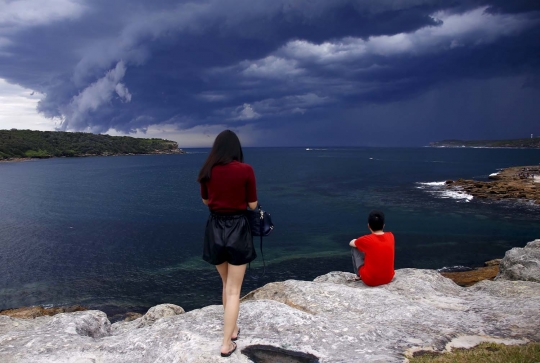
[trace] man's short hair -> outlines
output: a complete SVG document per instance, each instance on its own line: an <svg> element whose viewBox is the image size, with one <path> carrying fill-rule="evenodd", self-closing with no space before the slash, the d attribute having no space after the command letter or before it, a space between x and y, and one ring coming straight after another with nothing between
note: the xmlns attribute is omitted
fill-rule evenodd
<svg viewBox="0 0 540 363"><path fill-rule="evenodd" d="M385 217L383 211L374 210L372 211L371 211L368 217L368 224L370 228L374 231L379 231L383 229L385 222Z"/></svg>

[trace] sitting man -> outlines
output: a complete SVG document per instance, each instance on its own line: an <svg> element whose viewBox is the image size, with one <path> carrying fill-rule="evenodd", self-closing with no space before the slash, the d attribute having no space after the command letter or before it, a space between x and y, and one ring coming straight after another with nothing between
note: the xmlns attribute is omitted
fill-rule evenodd
<svg viewBox="0 0 540 363"><path fill-rule="evenodd" d="M372 233L350 241L349 245L352 247L352 257L354 269L360 279L368 286L377 286L389 283L394 278L394 237L392 233L383 231L385 221L383 212L375 210L370 212L368 219L368 227Z"/></svg>

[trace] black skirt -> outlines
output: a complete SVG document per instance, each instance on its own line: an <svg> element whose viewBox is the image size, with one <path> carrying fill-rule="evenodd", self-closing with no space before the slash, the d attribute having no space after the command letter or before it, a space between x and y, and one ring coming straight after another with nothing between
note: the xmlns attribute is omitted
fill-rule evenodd
<svg viewBox="0 0 540 363"><path fill-rule="evenodd" d="M245 213L227 214L211 213L208 219L205 232L203 256L204 260L214 265L219 265L225 262L235 265L241 265L246 264L252 261L256 258L256 254L251 233L251 229Z"/></svg>

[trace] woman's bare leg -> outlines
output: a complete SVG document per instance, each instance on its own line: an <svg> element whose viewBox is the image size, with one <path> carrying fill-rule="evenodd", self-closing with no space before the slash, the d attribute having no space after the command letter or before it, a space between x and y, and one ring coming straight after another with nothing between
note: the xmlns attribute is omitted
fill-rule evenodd
<svg viewBox="0 0 540 363"><path fill-rule="evenodd" d="M226 284L227 280L228 268L229 264L225 262L219 265L215 265L219 273L222 280L222 302L225 309L226 303Z"/></svg>
<svg viewBox="0 0 540 363"><path fill-rule="evenodd" d="M225 310L226 309L227 301L226 287L227 283L228 270L230 265L226 262L224 263L216 266L222 280L222 286L223 284L222 293L222 301L224 309ZM239 327L235 324L231 338L236 338L238 335ZM245 272L245 267L244 270Z"/></svg>
<svg viewBox="0 0 540 363"><path fill-rule="evenodd" d="M224 321L223 340L221 350L222 353L228 353L232 348L231 337L238 332L237 322L239 311L239 301L242 284L246 269L246 264L238 266L237 266L226 263L216 266L219 272L225 285L224 304Z"/></svg>

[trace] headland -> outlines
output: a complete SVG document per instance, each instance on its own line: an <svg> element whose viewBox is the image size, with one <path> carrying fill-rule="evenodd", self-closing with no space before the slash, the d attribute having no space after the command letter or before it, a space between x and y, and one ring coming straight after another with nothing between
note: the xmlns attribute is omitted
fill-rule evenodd
<svg viewBox="0 0 540 363"><path fill-rule="evenodd" d="M156 138L136 138L124 136L114 136L77 132L43 131L19 130L14 129L10 130L0 130L0 161L23 161L33 159L41 159L59 157L117 156L126 155L159 154L181 154L186 153L178 147L178 143L174 141Z"/></svg>
<svg viewBox="0 0 540 363"><path fill-rule="evenodd" d="M430 147L460 148L533 148L540 148L540 137L533 137L529 138L517 139L493 140L446 140L428 143Z"/></svg>

